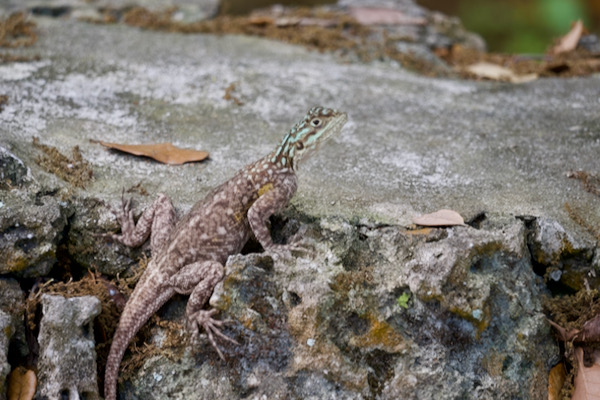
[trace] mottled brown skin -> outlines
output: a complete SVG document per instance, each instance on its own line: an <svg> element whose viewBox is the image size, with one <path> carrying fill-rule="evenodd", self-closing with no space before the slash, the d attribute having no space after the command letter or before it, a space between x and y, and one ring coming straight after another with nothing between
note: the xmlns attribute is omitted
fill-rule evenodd
<svg viewBox="0 0 600 400"><path fill-rule="evenodd" d="M281 253L290 249L291 245L277 245L273 243L267 225L268 218L285 207L296 191L297 185L295 170L298 161L314 150L329 137L339 132L347 119L346 114L330 109L315 107L288 134L277 149L262 159L245 167L229 180L213 190L199 202L178 223L171 201L162 193L135 224L129 202L124 202L117 215L122 231L121 235L107 235L112 239L132 247L141 245L150 235L153 257L125 307L112 343L106 366L105 379L105 400L116 400L116 384L119 366L128 344L151 316L176 293L190 295L186 308L187 324L194 338L199 334L201 326L206 332L209 340L222 359L222 353L215 341L214 335L233 343L237 343L220 332L223 322L212 318L216 311L203 309L216 284L223 279L225 262L229 256L240 252L252 233L267 252Z"/></svg>

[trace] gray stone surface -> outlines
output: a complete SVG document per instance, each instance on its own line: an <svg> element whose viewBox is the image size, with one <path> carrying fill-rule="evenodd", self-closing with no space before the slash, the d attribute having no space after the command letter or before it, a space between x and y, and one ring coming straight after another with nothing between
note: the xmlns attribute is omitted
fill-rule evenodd
<svg viewBox="0 0 600 400"><path fill-rule="evenodd" d="M13 279L0 278L0 375L0 400L6 399L6 379L12 368L8 361L9 347L14 340L24 341L24 334L23 315L24 311L23 294L17 281Z"/></svg>
<svg viewBox="0 0 600 400"><path fill-rule="evenodd" d="M98 392L96 358L93 324L93 320L101 311L100 301L96 297L90 296L75 297L67 299L61 296L43 294L42 299L43 312L38 339L40 347L39 360L37 364L38 376L38 386L37 395L50 400L58 400L66 398L72 400L81 399L100 399Z"/></svg>
<svg viewBox="0 0 600 400"><path fill-rule="evenodd" d="M467 398L514 397L523 389L523 398L544 398L548 368L560 357L540 311L539 296L545 289L534 268L564 267L567 247L557 246L565 238L578 248L580 273L593 273L599 264L594 237L570 219L563 205L567 202L593 226L600 226L599 200L566 174L573 169L598 173L600 77L540 80L521 85L423 78L382 62L368 65L340 63L338 58L267 40L239 36L183 35L142 31L121 25L97 26L75 21L37 18L40 39L34 47L15 51L40 57L39 62L0 64L0 94L8 94L9 102L0 114L0 145L30 169L34 182L0 190L0 224L3 239L25 226L49 226L39 235L31 228L23 234L36 237L31 250L49 248L46 258L28 257L18 268L2 271L33 275L45 274L55 260L53 250L62 237L71 257L82 265L114 276L135 259L126 251L91 234L117 228L107 205L117 206L123 190L141 183L150 196L135 195L139 210L161 192L170 195L181 212L244 165L270 152L293 123L315 104L347 110L351 120L343 131L300 169L299 191L275 231L282 239L297 231L316 248L314 254L271 266L259 256L235 257L228 266L229 276L212 301L236 322L227 332L241 341L241 347L226 346L227 363L221 363L205 341L192 348L179 368L166 358L151 358L124 387L127 398L162 398L182 390L241 398L251 393L310 398L455 398L457 392ZM183 147L209 150L208 162L173 167L106 150L89 139L128 143L172 142ZM84 189L75 188L38 167L32 136L68 155L76 144L94 169L94 180ZM455 209L469 221L481 215L473 227L459 227L415 236L404 231L414 216L444 208ZM233 82L242 107L223 99L226 88ZM20 256L17 239L8 242L7 257ZM398 306L398 297L409 295L408 308Z"/></svg>

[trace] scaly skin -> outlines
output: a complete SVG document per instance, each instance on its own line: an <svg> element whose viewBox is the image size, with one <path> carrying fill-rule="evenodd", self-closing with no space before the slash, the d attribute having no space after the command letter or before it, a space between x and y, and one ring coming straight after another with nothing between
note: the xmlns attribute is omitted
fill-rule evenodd
<svg viewBox="0 0 600 400"><path fill-rule="evenodd" d="M273 244L267 225L268 218L285 207L297 190L296 171L298 162L315 150L330 137L339 132L347 120L347 114L330 109L315 107L285 136L279 147L265 157L239 171L235 176L212 191L194 206L187 215L177 222L171 201L162 194L142 215L135 225L129 201L123 203L117 215L122 231L120 235L108 234L110 238L131 247L140 246L150 235L153 257L126 305L114 336L106 366L104 391L106 400L116 400L116 390L119 365L130 341L153 314L176 293L190 295L186 308L187 323L194 339L204 328L211 344L223 359L223 355L213 336L238 344L220 332L223 322L212 318L216 311L203 309L216 284L223 279L225 262L229 256L240 252L252 233L268 253L284 253L293 246Z"/></svg>

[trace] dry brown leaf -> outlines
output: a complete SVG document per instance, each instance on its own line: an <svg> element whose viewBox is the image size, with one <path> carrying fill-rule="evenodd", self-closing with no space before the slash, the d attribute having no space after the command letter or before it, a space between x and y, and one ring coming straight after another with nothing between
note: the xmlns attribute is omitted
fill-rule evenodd
<svg viewBox="0 0 600 400"><path fill-rule="evenodd" d="M522 83L532 81L538 78L538 75L534 73L531 74L519 75L510 69L503 67L499 65L487 62L478 62L465 67L465 71L473 74L481 78L502 81L508 81L512 83Z"/></svg>
<svg viewBox="0 0 600 400"><path fill-rule="evenodd" d="M580 19L573 24L573 25L570 31L564 36L559 39L557 44L551 48L550 53L553 54L558 54L571 51L575 49L583 33L584 29L583 23Z"/></svg>
<svg viewBox="0 0 600 400"><path fill-rule="evenodd" d="M465 225L464 220L460 214L455 211L446 209L442 209L433 213L427 214L417 217L413 218L413 223L424 226L448 226Z"/></svg>
<svg viewBox="0 0 600 400"><path fill-rule="evenodd" d="M422 18L408 16L400 11L389 8L367 7L351 7L349 10L350 15L359 23L363 25L422 25L426 24L426 20Z"/></svg>
<svg viewBox="0 0 600 400"><path fill-rule="evenodd" d="M36 376L34 372L23 367L19 366L11 372L8 378L8 385L7 396L8 400L29 400L33 399L36 390L37 382Z"/></svg>
<svg viewBox="0 0 600 400"><path fill-rule="evenodd" d="M165 143L138 145L134 145L120 144L101 141L94 141L106 147L139 156L146 156L162 163L173 165L179 165L188 162L202 161L208 157L209 153L205 151L201 151L179 148L169 143Z"/></svg>
<svg viewBox="0 0 600 400"><path fill-rule="evenodd" d="M582 348L578 347L575 350L575 354L578 364L578 368L577 373L574 379L574 390L572 400L600 400L600 366L595 362L590 368L584 367L584 353Z"/></svg>
<svg viewBox="0 0 600 400"><path fill-rule="evenodd" d="M548 383L548 400L561 400L562 398L560 394L566 378L566 370L564 364L561 362L553 367L549 372Z"/></svg>
<svg viewBox="0 0 600 400"><path fill-rule="evenodd" d="M595 317L585 322L581 330L577 335L575 340L583 342L596 342L600 341L600 314Z"/></svg>

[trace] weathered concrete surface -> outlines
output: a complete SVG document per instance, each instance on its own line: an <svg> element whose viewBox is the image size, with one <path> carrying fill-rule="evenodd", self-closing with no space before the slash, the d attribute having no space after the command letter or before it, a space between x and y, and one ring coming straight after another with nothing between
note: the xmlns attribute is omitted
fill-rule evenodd
<svg viewBox="0 0 600 400"><path fill-rule="evenodd" d="M559 267L566 248L582 254L579 263L589 270L596 253L594 239L568 216L563 205L568 201L591 225L600 225L599 200L565 175L570 169L597 172L600 143L600 78L537 81L523 85L468 82L420 77L386 64L359 65L339 63L335 57L257 38L144 32L120 25L96 26L70 20L38 19L40 42L20 53L41 55L39 62L0 65L0 94L8 94L9 102L0 114L0 144L30 169L33 181L0 190L0 219L18 218L6 228L12 232L28 217L18 213L24 202L46 204L38 198L54 198L58 224L52 246L63 240L71 257L82 265L113 275L127 267L129 253L90 234L117 227L102 201L116 206L123 190L140 182L149 193L166 192L183 212L202 196L246 164L269 152L294 122L316 104L347 110L351 120L343 132L300 169L300 188L289 215L311 220L317 257L265 269L266 303L258 307L244 298L250 309L220 306L244 326L231 328L244 345L238 366L212 365L218 359L205 342L200 346L202 369L187 358L176 374L168 375L168 386L161 371L175 371L164 359L151 358L134 378L127 396L142 398L189 386L184 378L192 369L195 384L214 394L268 393L274 385L285 395L320 398L339 392L339 398L397 398L420 392L422 398L434 398L446 383L449 392L482 399L501 392L512 397L525 384L530 398L543 398L547 368L559 357L541 313L539 296L544 290L541 279L532 273L529 245L537 261ZM108 151L88 139L133 143L171 141L180 146L211 151L210 162L172 167ZM68 154L77 144L94 171L94 180L84 189L78 189L43 171L34 161L39 151L30 144L33 137ZM415 215L449 207L470 219L484 211L488 218L474 227L435 231L430 236L414 239L402 232ZM235 81L242 107L223 99L225 88ZM271 329L273 333L254 350L249 336ZM278 364L294 367L293 377L270 374ZM291 323L296 330L261 324L261 320ZM394 303L405 293L410 295L407 312ZM26 270L42 275L48 265L28 266ZM222 297L236 293L236 286L220 288ZM272 378L294 382L290 387L274 384ZM249 268L261 262L249 257ZM270 348L280 352L262 358ZM139 197L143 206L153 198Z"/></svg>
<svg viewBox="0 0 600 400"><path fill-rule="evenodd" d="M1 114L2 142L38 173L29 141L34 136L66 153L77 144L95 169L95 182L89 189L112 201L117 198L125 181L141 181L150 193L162 191L174 194L179 205L187 209L200 195L244 165L266 153L276 145L284 132L315 103L347 110L351 119L344 133L302 169L301 187L294 203L307 213L365 217L407 226L414 215L444 207L459 210L467 219L480 211L550 217L576 230L563 206L568 200L598 225L600 216L592 195L585 193L578 182L565 177L568 170L596 170L600 143L598 77L567 80L541 80L523 85L465 82L423 78L386 65L339 65L330 57L272 41L243 37L188 36L140 31L122 26L92 26L71 21L40 20L39 44L25 51L43 56L38 63L1 65L2 92L9 96L9 103ZM210 162L173 168L110 152L88 139L135 143L165 141L212 152ZM239 107L222 99L225 87L238 81L239 95L245 104Z"/></svg>

